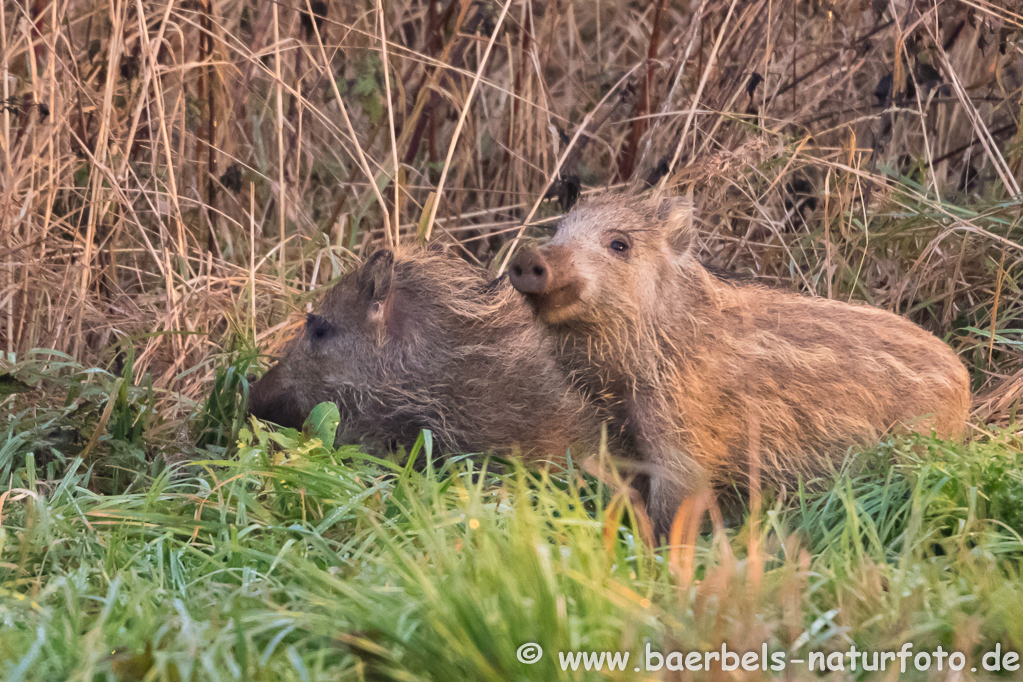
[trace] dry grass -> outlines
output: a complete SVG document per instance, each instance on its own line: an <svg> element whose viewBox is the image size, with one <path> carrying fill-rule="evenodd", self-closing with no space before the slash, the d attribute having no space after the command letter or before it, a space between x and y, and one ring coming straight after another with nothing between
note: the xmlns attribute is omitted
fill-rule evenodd
<svg viewBox="0 0 1023 682"><path fill-rule="evenodd" d="M835 297L864 299L907 315L951 339L974 369L984 399L977 416L1002 422L1020 401L1021 232L1023 14L992 2L709 0L681 2L386 1L286 3L112 0L108 3L5 0L0 35L3 111L0 115L0 345L11 355L39 346L60 349L87 363L111 361L120 338L136 345L136 373L152 372L157 386L196 398L209 388L215 356L243 344L271 348L288 334L288 317L357 256L381 243L418 236L448 242L466 256L499 269L524 222L538 235L580 190L661 185L676 193L695 187L708 262L770 282Z"/></svg>

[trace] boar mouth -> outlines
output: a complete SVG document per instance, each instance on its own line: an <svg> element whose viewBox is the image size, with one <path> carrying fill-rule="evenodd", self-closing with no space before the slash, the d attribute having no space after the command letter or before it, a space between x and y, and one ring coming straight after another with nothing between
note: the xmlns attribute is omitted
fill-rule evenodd
<svg viewBox="0 0 1023 682"><path fill-rule="evenodd" d="M523 294L533 310L535 315L543 322L551 324L566 320L572 317L572 311L581 301L581 287L577 281L539 294L527 293Z"/></svg>
<svg viewBox="0 0 1023 682"><path fill-rule="evenodd" d="M262 384L266 377L253 384L250 392L248 410L250 414L261 420L271 422L286 428L301 429L310 410L305 401L292 390L286 390L275 392ZM269 371L266 376L273 378Z"/></svg>

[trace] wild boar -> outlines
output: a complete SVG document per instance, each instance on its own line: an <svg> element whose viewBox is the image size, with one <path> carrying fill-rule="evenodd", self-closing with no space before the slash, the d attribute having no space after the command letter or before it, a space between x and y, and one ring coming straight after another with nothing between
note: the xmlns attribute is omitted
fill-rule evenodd
<svg viewBox="0 0 1023 682"><path fill-rule="evenodd" d="M867 444L896 427L952 437L963 431L970 403L969 375L955 353L933 335L904 318L884 310L721 279L710 274L697 258L690 202L681 199L645 200L604 197L578 207L562 221L549 245L521 249L510 262L509 277L555 340L560 364L594 398L618 430L640 470L640 481L657 534L666 533L682 500L700 486L741 479L755 461L765 477L781 483L820 472L828 456L844 454L851 446Z"/></svg>
<svg viewBox="0 0 1023 682"><path fill-rule="evenodd" d="M325 296L316 313L308 316L304 330L286 346L281 360L250 388L250 412L259 418L298 429L316 403L331 401L338 405L341 417L337 443L362 443L377 450L412 445L423 428L432 431L435 443L447 451L511 453L515 450L530 458L564 456L571 443L591 438L595 429L582 398L554 360L552 345L536 327L529 309L504 278L495 280L486 271L433 250L378 250L360 267L344 276Z"/></svg>

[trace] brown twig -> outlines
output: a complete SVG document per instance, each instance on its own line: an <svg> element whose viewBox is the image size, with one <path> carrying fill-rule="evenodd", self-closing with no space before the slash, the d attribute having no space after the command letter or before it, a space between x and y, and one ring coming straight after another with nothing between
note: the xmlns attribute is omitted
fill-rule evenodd
<svg viewBox="0 0 1023 682"><path fill-rule="evenodd" d="M619 162L618 171L619 180L628 181L632 176L640 142L647 123L645 115L653 110L654 106L652 102L652 87L661 34L662 15L667 0L651 0L654 8L651 33L647 56L647 68L633 110L633 122L627 147Z"/></svg>

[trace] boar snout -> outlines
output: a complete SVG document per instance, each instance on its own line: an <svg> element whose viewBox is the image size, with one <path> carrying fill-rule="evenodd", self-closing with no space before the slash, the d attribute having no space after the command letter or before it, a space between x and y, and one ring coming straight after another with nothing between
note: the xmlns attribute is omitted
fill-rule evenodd
<svg viewBox="0 0 1023 682"><path fill-rule="evenodd" d="M526 294L543 294L547 293L550 280L550 269L543 255L537 249L527 247L519 252L513 259L510 265L509 276L512 285L519 291Z"/></svg>
<svg viewBox="0 0 1023 682"><path fill-rule="evenodd" d="M301 429L307 415L302 403L295 390L283 385L280 379L280 366L278 365L269 370L263 377L251 385L249 397L249 413L261 420L269 421L287 428Z"/></svg>
<svg viewBox="0 0 1023 682"><path fill-rule="evenodd" d="M541 249L527 248L519 252L510 263L509 278L513 286L524 295L538 317L548 323L561 322L571 318L577 311L585 285L584 280L579 277L569 252L563 247L549 245Z"/></svg>

